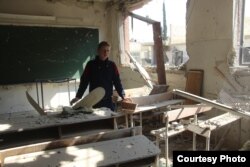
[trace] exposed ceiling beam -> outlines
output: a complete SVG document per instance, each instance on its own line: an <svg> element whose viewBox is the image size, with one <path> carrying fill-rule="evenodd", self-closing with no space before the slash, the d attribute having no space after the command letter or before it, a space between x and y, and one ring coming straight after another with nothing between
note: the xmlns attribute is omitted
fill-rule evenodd
<svg viewBox="0 0 250 167"><path fill-rule="evenodd" d="M131 12L128 12L128 15L132 17L147 23L152 24L156 22L159 22L154 20L153 20L149 18L141 16Z"/></svg>

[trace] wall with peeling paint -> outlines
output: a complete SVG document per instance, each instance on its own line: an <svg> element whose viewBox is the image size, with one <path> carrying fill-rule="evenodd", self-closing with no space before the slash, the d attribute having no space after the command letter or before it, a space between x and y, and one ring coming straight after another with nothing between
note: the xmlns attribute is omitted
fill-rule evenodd
<svg viewBox="0 0 250 167"><path fill-rule="evenodd" d="M243 76L231 71L236 68L229 65L235 55L234 56L233 39L233 18L234 0L189 0L187 4L187 18L186 22L187 30L186 37L187 51L190 59L187 65L188 69L204 69L203 96L212 99L220 99L219 94L221 90L226 90L229 94L233 94L246 95L247 93L250 98L249 87L250 76L245 72ZM239 131L236 124L227 139L231 139L230 143L237 143L238 137L234 137L237 136L242 135L242 141L249 139L250 135L249 130L249 126L246 126L246 122L242 121L241 125L242 127L242 133L235 134L234 132ZM243 73L238 71L239 73Z"/></svg>
<svg viewBox="0 0 250 167"><path fill-rule="evenodd" d="M117 64L121 74L121 78L125 88L139 87L145 85L144 82L137 72L133 72L130 68L122 67L119 62L122 52L120 46L121 41L123 37L119 35L117 35L123 31L121 20L122 15L117 12L117 8L108 6L104 3L98 2L69 1L63 0L59 1L33 0L0 0L0 24L29 25L54 26L74 26L94 28L99 28L99 40L107 40L111 43L112 47L110 59L114 60ZM36 85L33 83L24 84L0 86L0 105L1 107L0 114L32 110L34 109L29 104L25 96L25 91L28 90L31 95L36 101L37 98ZM44 85L44 107L54 109L60 106L65 106L69 105L68 87L66 83L48 83ZM70 99L75 96L75 82L70 83ZM30 19L29 17L23 16L15 18L16 15L38 16ZM15 14L10 17L3 14ZM39 86L39 94L41 95L40 88ZM40 98L40 105L41 103L41 97ZM39 17L41 16L47 16L45 17ZM77 87L78 89L78 82Z"/></svg>

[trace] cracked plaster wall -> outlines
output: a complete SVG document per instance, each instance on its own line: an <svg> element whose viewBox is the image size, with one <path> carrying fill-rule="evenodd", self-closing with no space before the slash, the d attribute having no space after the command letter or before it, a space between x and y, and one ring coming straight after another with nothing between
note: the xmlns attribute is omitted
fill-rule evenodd
<svg viewBox="0 0 250 167"><path fill-rule="evenodd" d="M239 94L249 94L249 86L250 80L249 73L236 72L232 73L232 68L228 65L234 56L233 39L233 18L234 0L189 0L187 6L186 26L187 28L186 38L187 50L190 59L187 64L188 69L204 69L204 75L203 96L210 99L217 99L220 91L223 89L232 94L238 93ZM226 143L237 143L238 137L241 134L241 143L250 138L249 121L245 120L241 122L241 131L237 130L238 126L236 124L227 137ZM233 147L236 148L235 144Z"/></svg>

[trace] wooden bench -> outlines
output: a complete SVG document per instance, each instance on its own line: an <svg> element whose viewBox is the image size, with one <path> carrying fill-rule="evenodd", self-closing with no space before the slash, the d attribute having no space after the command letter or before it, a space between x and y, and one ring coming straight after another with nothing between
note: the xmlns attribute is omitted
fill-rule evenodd
<svg viewBox="0 0 250 167"><path fill-rule="evenodd" d="M183 100L181 99L174 99L172 92L164 92L166 93L162 93L145 96L137 97L131 97L131 102L122 102L122 107L121 111L125 113L126 115L126 119L127 121L127 116L130 116L131 127L133 127L134 126L133 121L132 119L134 114L139 114L140 116L140 126L142 126L142 113L147 112L151 112L161 114L162 112L163 114L162 109L165 111L168 106L176 104L182 104Z"/></svg>
<svg viewBox="0 0 250 167"><path fill-rule="evenodd" d="M202 136L206 138L206 150L209 151L210 149L210 139L212 131L216 130L220 128L230 124L240 119L241 117L237 115L234 115L230 113L227 113L220 115L206 120L198 123L190 124L186 127L187 130L192 132L195 134ZM220 140L215 148L216 149L223 143L224 139L228 133L231 128L231 126L229 126L224 132ZM196 150L196 138L195 140L196 135L194 135L193 142L193 149Z"/></svg>
<svg viewBox="0 0 250 167"><path fill-rule="evenodd" d="M168 165L169 149L169 137L172 137L186 131L186 127L184 126L180 127L182 128L170 129L169 127L169 123L173 121L179 120L185 118L193 116L197 117L198 114L206 112L211 110L213 108L209 106L199 105L183 105L181 106L176 106L173 108L179 107L178 109L174 109L166 112L164 114L165 124L166 124L164 128L161 128L156 130L152 130L151 133L153 135L156 137L156 145L159 146L159 142L162 140L165 141L165 150L166 166ZM159 166L159 157L157 157L157 166Z"/></svg>
<svg viewBox="0 0 250 167"><path fill-rule="evenodd" d="M62 139L49 142L35 144L3 150L0 151L0 166L9 167L14 167L22 165L35 167L44 166L58 166L62 167L75 166L86 166L90 167L115 165L124 166L134 166L151 165L155 163L155 158L160 152L159 148L157 147L143 135L139 135L142 127L135 127L133 128L115 130L111 132L100 133L84 136L77 136L73 138Z"/></svg>
<svg viewBox="0 0 250 167"><path fill-rule="evenodd" d="M168 164L168 138L174 135L181 133L186 130L193 132L193 150L196 150L196 134L206 137L206 149L209 150L210 140L210 136L212 131L217 129L226 125L228 125L238 120L242 117L246 118L250 118L248 113L243 113L245 112L238 111L233 108L217 102L186 92L179 90L173 90L173 93L180 96L202 103L202 105L200 106L196 106L197 109L191 111L187 111L191 108L188 106L184 106L184 104L182 109L177 109L166 112L165 116L166 122L166 127L162 129L152 131L151 133L156 136L156 142L158 146L159 144L160 139L165 140L165 149L166 167ZM229 113L227 113L207 120L207 122L214 122L212 123L217 122L217 126L212 125L206 126L202 126L206 123L198 123L198 119L197 118L199 113L210 111L212 107ZM179 119L194 115L194 123L191 123L187 126L177 130L178 131L174 132L169 131L168 125L170 121L178 120ZM219 143L218 144L222 143L223 139L230 129L230 126L225 133L223 135ZM211 107L206 108L208 107L207 106L213 106ZM204 107L204 105L208 105ZM158 162L157 165L159 164Z"/></svg>

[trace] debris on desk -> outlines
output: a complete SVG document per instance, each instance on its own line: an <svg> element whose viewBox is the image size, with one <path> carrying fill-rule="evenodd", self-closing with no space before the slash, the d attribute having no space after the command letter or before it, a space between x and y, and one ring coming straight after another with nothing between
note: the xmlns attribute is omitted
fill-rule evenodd
<svg viewBox="0 0 250 167"><path fill-rule="evenodd" d="M93 113L93 111L92 107L96 104L104 97L105 93L105 92L104 88L100 87L98 87L93 90L87 95L75 103L72 107L70 106L64 106L61 115L64 117L72 116L76 114L82 113L87 114ZM37 112L41 115L45 115L47 114L39 105L30 95L27 90L26 92L26 96L29 102Z"/></svg>
<svg viewBox="0 0 250 167"><path fill-rule="evenodd" d="M107 115L111 116L115 116L117 114L113 112L108 108L104 107L98 108L92 108L82 107L75 110L69 107L63 107L63 111L59 114L56 115L61 118L75 117L73 116L83 115L87 117L88 116L107 116Z"/></svg>
<svg viewBox="0 0 250 167"><path fill-rule="evenodd" d="M83 107L77 109L73 109L70 107L63 107L63 111L61 112L60 116L71 116L81 113L86 114L90 114L94 112L93 108Z"/></svg>

